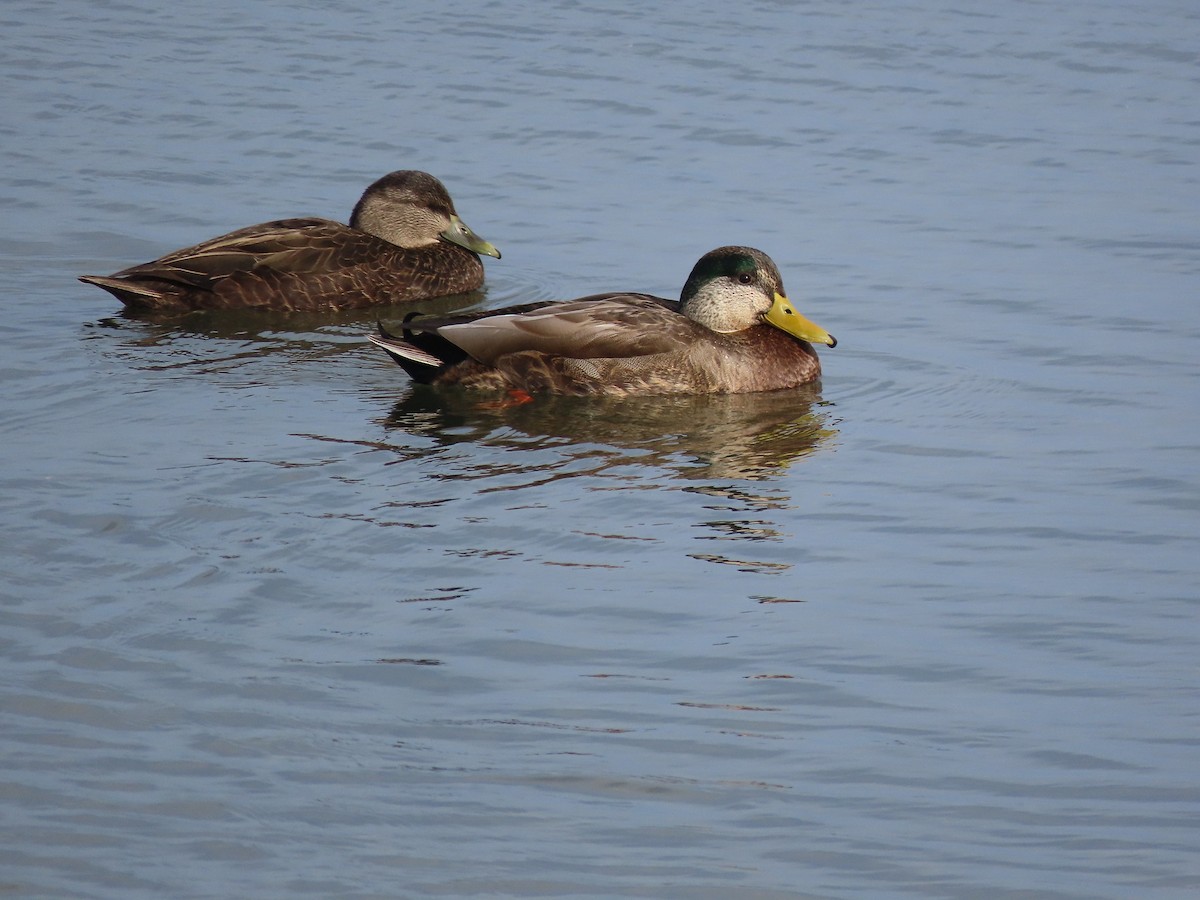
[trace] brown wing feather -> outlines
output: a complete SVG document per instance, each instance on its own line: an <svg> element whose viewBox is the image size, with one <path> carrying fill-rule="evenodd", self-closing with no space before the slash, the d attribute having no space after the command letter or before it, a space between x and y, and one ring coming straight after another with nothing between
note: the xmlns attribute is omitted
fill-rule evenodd
<svg viewBox="0 0 1200 900"><path fill-rule="evenodd" d="M192 246L176 250L150 262L133 266L119 272L111 277L128 278L154 278L198 286L210 281L274 260L274 267L282 271L314 271L312 262L302 263L315 249L332 247L352 236L366 236L334 221L311 218L279 220L246 227Z"/></svg>
<svg viewBox="0 0 1200 900"><path fill-rule="evenodd" d="M479 361L488 364L513 353L530 352L575 359L619 358L644 356L682 351L707 333L705 329L674 311L674 303L645 295L611 294L552 304L514 314L508 311L476 317L466 322L452 322L436 327L437 333Z"/></svg>

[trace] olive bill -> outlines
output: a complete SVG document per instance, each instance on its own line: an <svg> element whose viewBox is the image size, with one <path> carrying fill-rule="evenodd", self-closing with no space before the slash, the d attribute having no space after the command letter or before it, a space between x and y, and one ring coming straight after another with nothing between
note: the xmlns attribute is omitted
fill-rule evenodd
<svg viewBox="0 0 1200 900"><path fill-rule="evenodd" d="M500 251L492 244L476 234L456 215L451 215L451 225L439 234L443 239L461 246L478 254L490 256L499 259L501 255Z"/></svg>

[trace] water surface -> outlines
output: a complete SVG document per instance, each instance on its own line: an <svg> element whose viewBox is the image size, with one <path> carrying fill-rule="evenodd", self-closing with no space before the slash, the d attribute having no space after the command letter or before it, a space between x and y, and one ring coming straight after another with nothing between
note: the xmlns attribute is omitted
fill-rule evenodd
<svg viewBox="0 0 1200 900"><path fill-rule="evenodd" d="M1192 897L1199 886L1196 681L1198 313L1198 14L1187 3L950 5L919 2L865 8L818 2L619 9L521 3L461 15L346 2L294 8L209 3L202 18L140 3L8 4L4 17L1 279L5 289L0 544L4 570L0 888L16 897L1019 897L1064 898ZM441 302L447 310L631 288L674 297L696 257L721 243L758 245L779 263L794 302L841 339L813 390L770 395L605 402L549 399L507 410L417 387L364 339L376 316L131 318L75 275L109 272L238 226L290 214L345 218L366 183L394 168L425 168L445 180L465 220L504 250L481 294Z"/></svg>

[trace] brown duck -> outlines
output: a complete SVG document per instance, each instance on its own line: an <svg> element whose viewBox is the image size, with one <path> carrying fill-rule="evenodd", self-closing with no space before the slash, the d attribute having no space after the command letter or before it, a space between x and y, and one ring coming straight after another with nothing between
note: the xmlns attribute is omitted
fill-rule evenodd
<svg viewBox="0 0 1200 900"><path fill-rule="evenodd" d="M292 218L246 227L107 276L80 276L80 280L104 288L133 310L245 309L252 308L297 311L331 310L416 301L479 289L485 274L478 253L500 258L497 248L473 233L457 215L451 198L440 180L424 172L407 170L390 173L368 187L354 208L349 226L322 218Z"/></svg>
<svg viewBox="0 0 1200 900"><path fill-rule="evenodd" d="M602 294L564 302L549 301L447 318L408 318L401 338L383 331L369 339L382 348L417 382L534 394L538 392L572 395L627 395L741 393L789 388L817 380L822 367L811 343L837 345L832 335L796 312L786 297L779 271L768 255L751 248L730 246L708 252L696 263L677 302L637 293Z"/></svg>

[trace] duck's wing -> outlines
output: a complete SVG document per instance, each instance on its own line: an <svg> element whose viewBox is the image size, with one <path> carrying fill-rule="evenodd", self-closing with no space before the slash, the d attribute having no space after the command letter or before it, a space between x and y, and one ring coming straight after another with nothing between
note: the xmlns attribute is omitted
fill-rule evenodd
<svg viewBox="0 0 1200 900"><path fill-rule="evenodd" d="M604 294L558 303L534 304L513 309L504 309L463 320L451 320L440 323L417 320L406 323L408 329L435 332L479 362L490 365L503 356L521 352L534 352L552 356L581 359L638 357L684 350L702 337L705 329L678 313L678 303L642 294Z"/></svg>
<svg viewBox="0 0 1200 900"><path fill-rule="evenodd" d="M151 278L200 287L229 276L261 267L289 275L309 274L335 271L355 265L391 246L379 239L334 221L317 218L297 218L269 222L247 227L168 254L151 262L131 267L115 274L114 278Z"/></svg>

